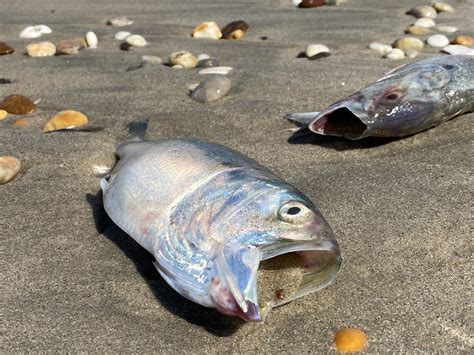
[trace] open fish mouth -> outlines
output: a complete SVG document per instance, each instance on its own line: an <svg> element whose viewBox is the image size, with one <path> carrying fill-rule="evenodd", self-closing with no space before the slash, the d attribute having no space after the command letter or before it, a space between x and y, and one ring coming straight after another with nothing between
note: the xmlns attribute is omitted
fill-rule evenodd
<svg viewBox="0 0 474 355"><path fill-rule="evenodd" d="M324 135L339 136L351 139L357 139L362 137L366 131L368 127L354 111L345 106L341 106L321 112L309 126L310 130L316 133Z"/></svg>

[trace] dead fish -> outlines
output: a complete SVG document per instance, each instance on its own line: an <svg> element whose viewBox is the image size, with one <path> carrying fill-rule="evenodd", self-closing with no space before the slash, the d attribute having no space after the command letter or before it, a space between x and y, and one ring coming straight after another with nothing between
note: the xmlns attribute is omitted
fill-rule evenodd
<svg viewBox="0 0 474 355"><path fill-rule="evenodd" d="M454 117L474 110L474 56L453 55L429 58L405 65L395 69L382 78L357 92L335 103L321 112L315 112L288 114L285 118L307 127L312 131L318 134L344 137L355 140L370 136L379 137L400 137L417 133L435 126Z"/></svg>
<svg viewBox="0 0 474 355"><path fill-rule="evenodd" d="M153 141L131 142L119 145L116 152L119 159L109 177L101 180L104 208L114 222L154 256L156 269L170 286L183 296L196 303L216 309L225 314L239 317L247 321L262 321L271 309L329 285L337 274L341 261L339 247L331 229L315 205L299 191L250 158L223 146L193 139L174 139ZM260 302L257 287L257 272L261 261L276 258L284 254L297 255L300 264L301 283L285 292L283 299L280 293ZM290 285L294 280L286 280Z"/></svg>

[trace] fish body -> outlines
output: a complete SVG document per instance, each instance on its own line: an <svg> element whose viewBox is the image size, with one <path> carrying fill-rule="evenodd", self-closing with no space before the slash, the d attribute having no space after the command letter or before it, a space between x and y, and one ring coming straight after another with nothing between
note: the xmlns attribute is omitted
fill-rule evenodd
<svg viewBox="0 0 474 355"><path fill-rule="evenodd" d="M415 62L396 68L380 79L357 92L333 104L323 111L311 113L289 114L286 118L306 126L315 133L325 135L340 136L355 140L371 136L378 137L400 137L413 134L428 129L463 113L474 111L474 57L466 55L454 55L429 58Z"/></svg>
<svg viewBox="0 0 474 355"><path fill-rule="evenodd" d="M261 321L271 308L324 287L331 283L338 271L341 261L338 245L329 226L313 203L299 191L250 158L223 146L199 140L176 139L142 142L131 142L120 145L117 150L118 161L110 176L102 181L104 208L114 222L154 256L157 270L167 282L181 295L203 306L215 308L225 314L236 316L249 321ZM265 305L259 305L256 277L260 261L295 252L302 261L303 280L297 291L280 300L268 300Z"/></svg>

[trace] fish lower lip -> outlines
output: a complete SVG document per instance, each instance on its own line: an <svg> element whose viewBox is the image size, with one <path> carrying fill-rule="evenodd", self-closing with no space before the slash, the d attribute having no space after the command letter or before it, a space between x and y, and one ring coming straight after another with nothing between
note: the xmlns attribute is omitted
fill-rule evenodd
<svg viewBox="0 0 474 355"><path fill-rule="evenodd" d="M346 107L340 107L325 113L310 125L310 129L315 132L320 134L346 137L350 139L355 139L360 138L367 129L367 125L363 123L359 117Z"/></svg>

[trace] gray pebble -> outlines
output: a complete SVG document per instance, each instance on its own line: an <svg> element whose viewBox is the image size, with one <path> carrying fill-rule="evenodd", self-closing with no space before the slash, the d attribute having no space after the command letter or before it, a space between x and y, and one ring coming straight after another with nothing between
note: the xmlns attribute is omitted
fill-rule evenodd
<svg viewBox="0 0 474 355"><path fill-rule="evenodd" d="M220 65L219 61L215 58L205 58L207 59L203 59L199 60L196 66L198 68L203 68L216 67Z"/></svg>
<svg viewBox="0 0 474 355"><path fill-rule="evenodd" d="M196 101L203 103L209 102L213 102L218 100L225 96L229 91L231 86L231 82L226 76L222 75L209 75L193 90L191 94L191 98Z"/></svg>

